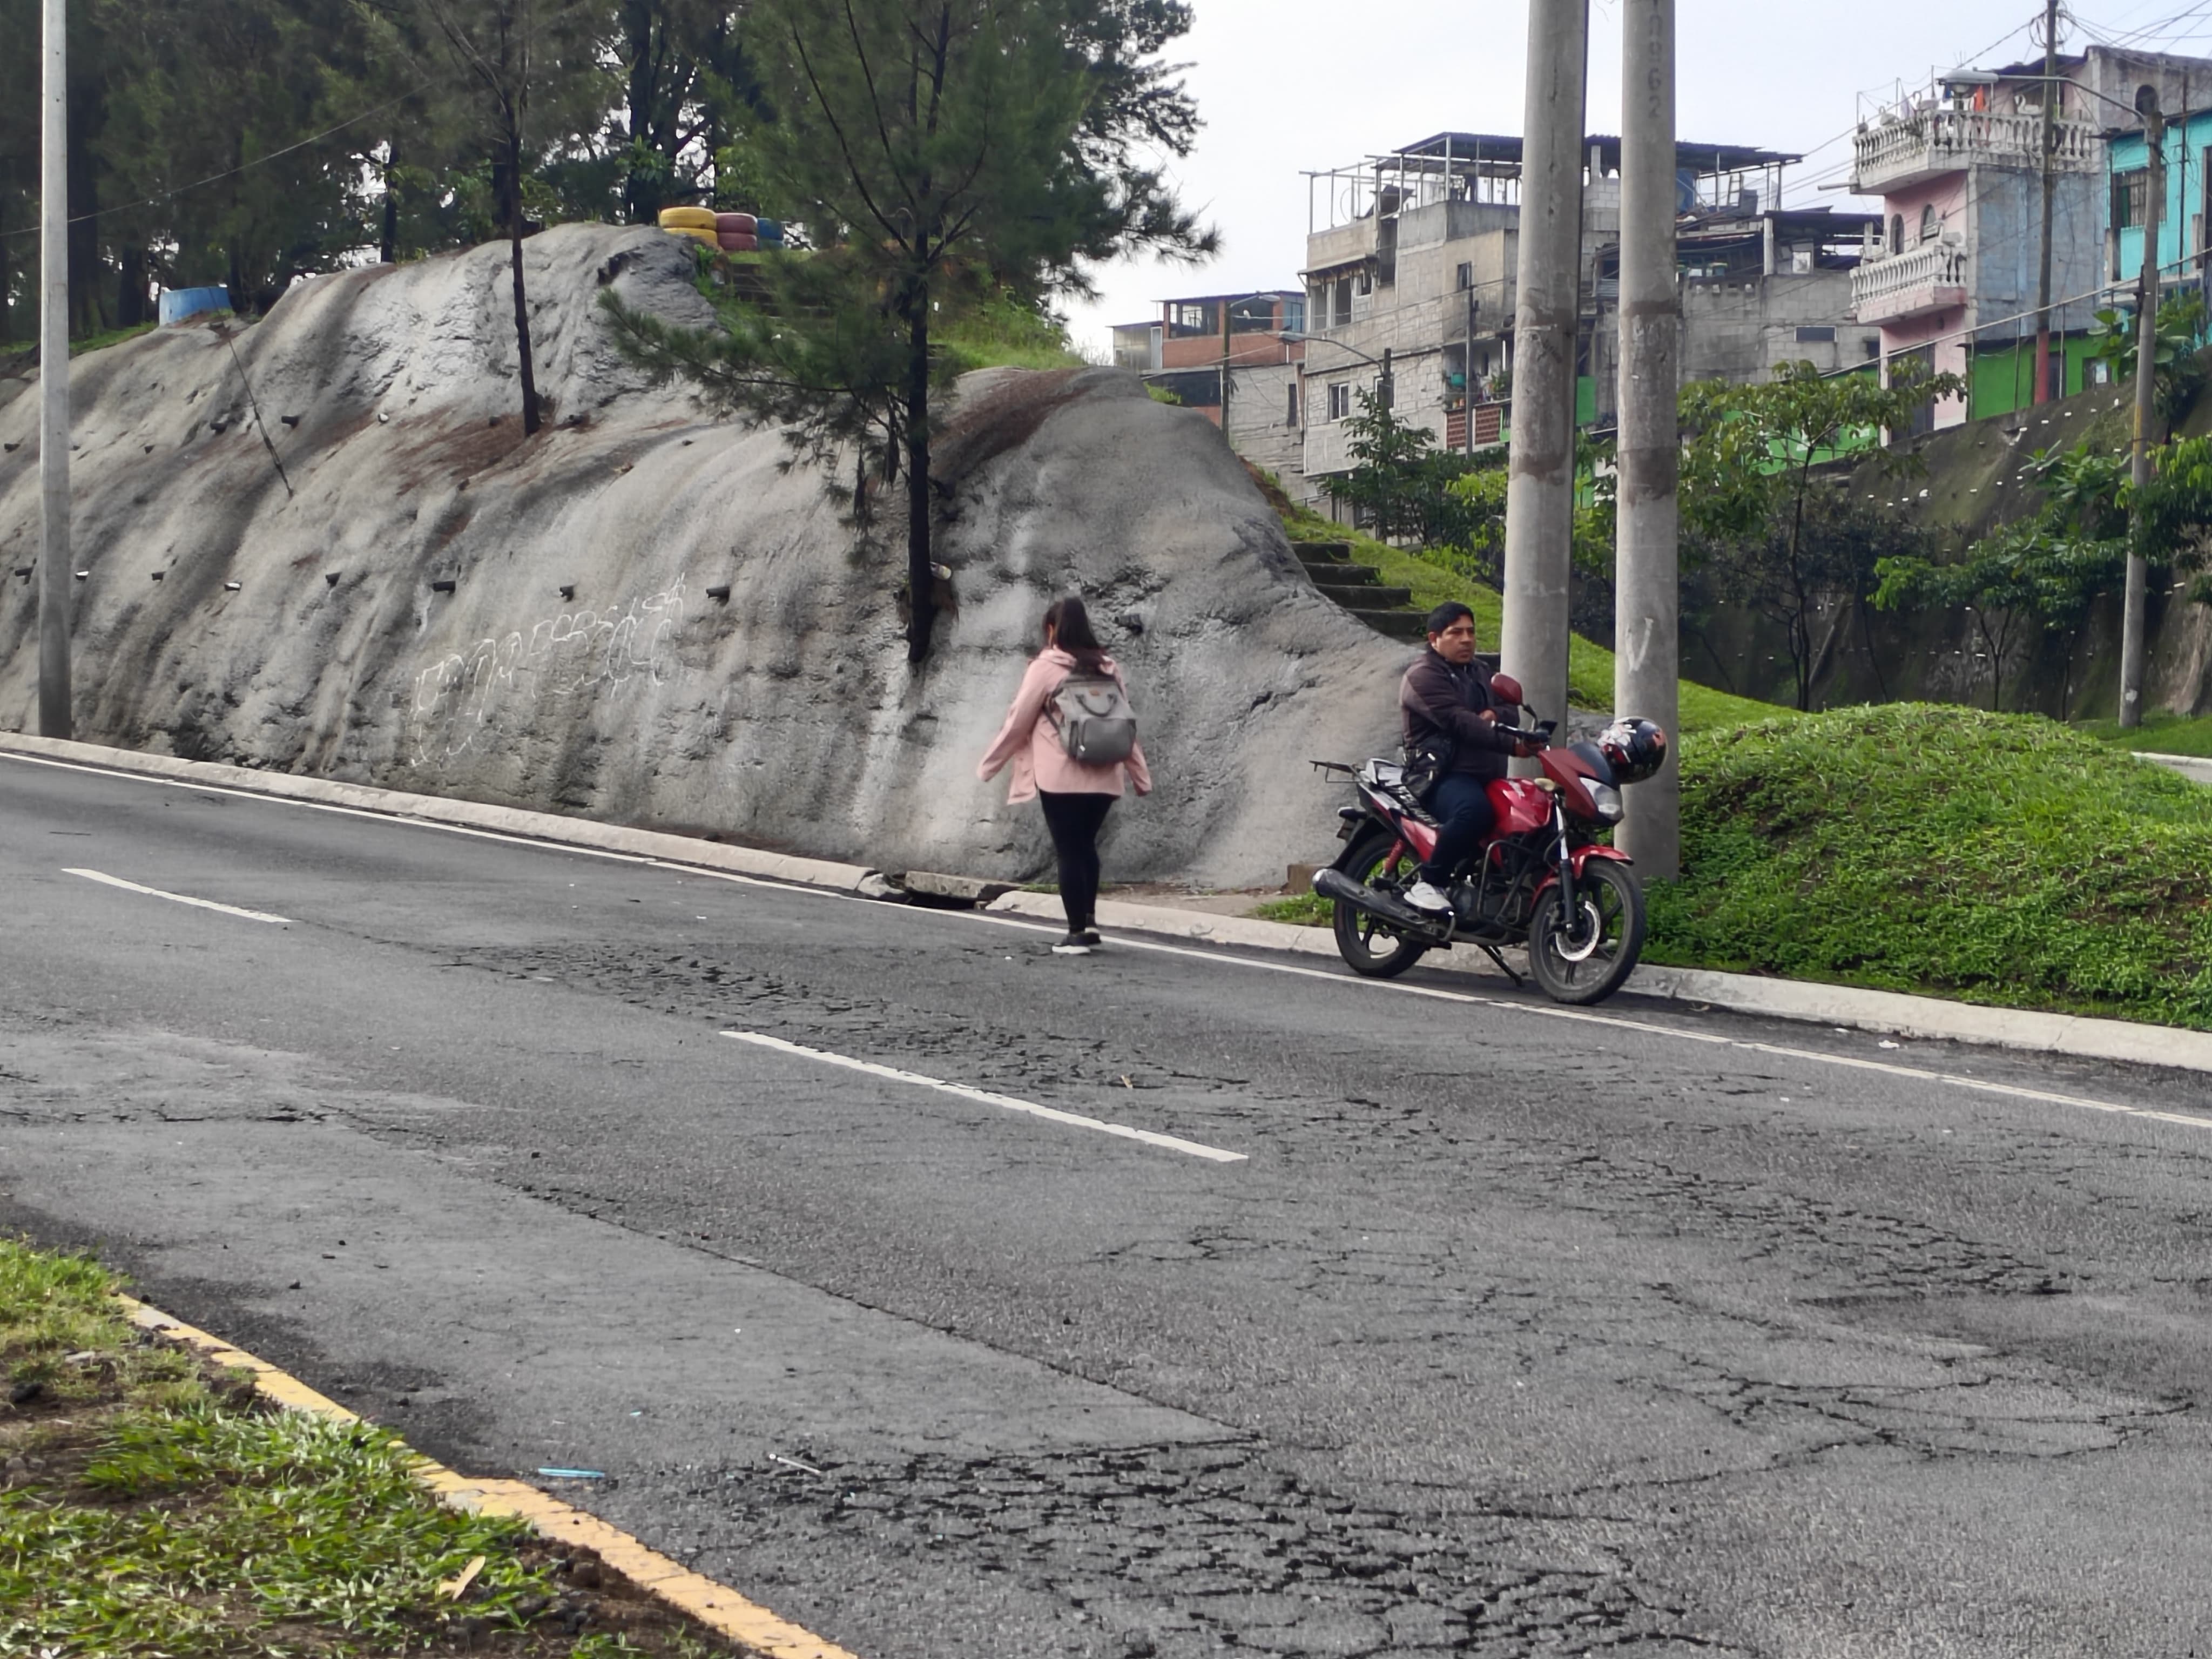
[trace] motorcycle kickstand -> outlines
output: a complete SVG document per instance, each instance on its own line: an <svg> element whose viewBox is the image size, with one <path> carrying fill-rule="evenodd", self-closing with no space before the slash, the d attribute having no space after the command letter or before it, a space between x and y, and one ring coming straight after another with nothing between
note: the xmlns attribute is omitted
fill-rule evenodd
<svg viewBox="0 0 2212 1659"><path fill-rule="evenodd" d="M1522 976L1510 966L1503 957L1497 947L1486 944L1480 946L1499 969L1512 982L1515 989L1523 988L1525 981Z"/></svg>

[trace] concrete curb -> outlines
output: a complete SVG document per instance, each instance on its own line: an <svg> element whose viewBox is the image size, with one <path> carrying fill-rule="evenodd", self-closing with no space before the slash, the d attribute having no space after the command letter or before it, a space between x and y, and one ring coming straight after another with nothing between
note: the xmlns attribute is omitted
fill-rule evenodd
<svg viewBox="0 0 2212 1659"><path fill-rule="evenodd" d="M808 1632L730 1589L645 1547L635 1538L521 1480L472 1480L419 1454L414 1454L416 1480L447 1507L481 1514L522 1518L547 1542L586 1547L637 1587L711 1629L776 1659L855 1659L850 1653ZM258 1393L284 1408L350 1424L362 1419L265 1361L133 1298L122 1295L118 1298L132 1323L149 1332L191 1346L220 1365L250 1371Z"/></svg>
<svg viewBox="0 0 2212 1659"><path fill-rule="evenodd" d="M14 733L0 733L0 751L124 771L198 787L217 787L390 817L575 847L882 898L898 896L880 872L859 866L791 856L550 814ZM1630 978L1626 993L1789 1020L2212 1073L2212 1034L2117 1020L2003 1009L1904 994L1695 969L1644 965ZM1106 927L1205 945L1337 959L1328 930L1110 900L1100 902L1098 921ZM1061 923L1064 915L1053 895L1013 891L990 902L990 911ZM1423 967L1504 983L1487 957L1471 951L1431 955Z"/></svg>
<svg viewBox="0 0 2212 1659"><path fill-rule="evenodd" d="M2172 755L2151 751L2134 751L2136 758L2159 765L2201 784L2212 785L2212 758Z"/></svg>

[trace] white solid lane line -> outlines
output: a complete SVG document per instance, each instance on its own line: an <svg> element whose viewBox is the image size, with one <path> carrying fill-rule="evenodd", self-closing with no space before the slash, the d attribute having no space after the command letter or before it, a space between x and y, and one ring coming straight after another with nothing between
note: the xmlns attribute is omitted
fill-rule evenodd
<svg viewBox="0 0 2212 1659"><path fill-rule="evenodd" d="M1246 1162L1247 1156L1156 1132L1116 1124L1012 1097L805 1046L762 1033L726 1030L721 1036L789 1054L1028 1115L1064 1125L1085 1128L1219 1163Z"/></svg>
<svg viewBox="0 0 2212 1659"><path fill-rule="evenodd" d="M90 869L64 867L64 872L116 888L258 922L287 927L294 924L284 917L152 888Z"/></svg>

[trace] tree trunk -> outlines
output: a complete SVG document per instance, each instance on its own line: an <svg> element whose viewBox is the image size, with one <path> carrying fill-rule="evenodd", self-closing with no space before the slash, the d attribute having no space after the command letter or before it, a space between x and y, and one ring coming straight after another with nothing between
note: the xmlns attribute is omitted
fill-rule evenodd
<svg viewBox="0 0 2212 1659"><path fill-rule="evenodd" d="M653 46L654 0L625 0L621 11L628 69L626 104L632 155L623 183L625 211L631 224L652 223L665 202L665 181L650 164L640 166L641 150L653 149L653 125L659 76Z"/></svg>
<svg viewBox="0 0 2212 1659"><path fill-rule="evenodd" d="M908 501L908 584L909 595L908 659L918 664L928 654L933 621L930 450L928 416L929 374L928 295L927 285L916 282L910 292L908 313L909 349L905 399L906 467Z"/></svg>
<svg viewBox="0 0 2212 1659"><path fill-rule="evenodd" d="M69 259L69 311L71 335L79 337L101 332L106 327L106 297L100 261L97 178L93 139L98 125L94 98L73 88L69 106L68 204L70 222L66 235Z"/></svg>
<svg viewBox="0 0 2212 1659"><path fill-rule="evenodd" d="M122 250L116 316L118 328L134 328L147 320L147 282L144 251L140 247L128 245Z"/></svg>
<svg viewBox="0 0 2212 1659"><path fill-rule="evenodd" d="M520 185L520 136L516 121L510 116L507 125L507 215L510 240L512 281L525 435L533 435L539 430L540 422L530 334L523 258L523 213Z"/></svg>
<svg viewBox="0 0 2212 1659"><path fill-rule="evenodd" d="M398 228L397 186L395 177L397 163L397 141L388 141L383 171L383 197L381 205L380 238L380 258L384 264L397 264Z"/></svg>

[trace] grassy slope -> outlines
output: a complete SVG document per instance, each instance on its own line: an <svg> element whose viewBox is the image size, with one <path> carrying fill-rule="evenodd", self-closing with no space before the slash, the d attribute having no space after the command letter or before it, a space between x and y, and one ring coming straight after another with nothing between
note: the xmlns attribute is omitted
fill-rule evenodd
<svg viewBox="0 0 2212 1659"><path fill-rule="evenodd" d="M1684 750L1685 860L1690 876L1652 892L1650 960L1944 994L1977 1002L2080 1012L2212 1029L2212 816L2203 788L2042 718L1994 715L1946 706L1894 704L1710 730Z"/></svg>
<svg viewBox="0 0 2212 1659"><path fill-rule="evenodd" d="M1292 538L1346 541L1353 546L1356 561L1376 567L1384 585L1408 587L1414 605L1425 609L1454 599L1468 605L1475 615L1480 638L1493 647L1502 629L1503 596L1489 587L1415 555L1365 536L1293 505L1281 516ZM1682 727L1686 733L1756 719L1795 718L1795 712L1684 681L1680 690ZM1570 637L1569 692L1577 708L1610 709L1613 699L1614 654L1605 648L1578 635Z"/></svg>

